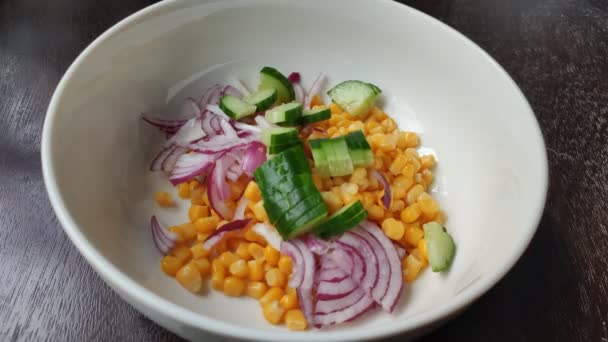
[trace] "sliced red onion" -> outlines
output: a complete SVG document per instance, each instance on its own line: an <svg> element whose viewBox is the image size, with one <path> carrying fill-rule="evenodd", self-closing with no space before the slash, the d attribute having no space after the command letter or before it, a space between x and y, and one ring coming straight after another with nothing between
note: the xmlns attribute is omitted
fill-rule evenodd
<svg viewBox="0 0 608 342"><path fill-rule="evenodd" d="M190 97L188 97L182 106L180 117L190 119L199 116L201 112L201 107L200 109L199 105L196 100Z"/></svg>
<svg viewBox="0 0 608 342"><path fill-rule="evenodd" d="M360 288L355 288L354 290L343 296L335 298L329 299L319 299L317 296L317 301L315 305L315 315L328 314L334 312L343 310L347 308L356 304L363 297L367 294Z"/></svg>
<svg viewBox="0 0 608 342"><path fill-rule="evenodd" d="M231 95L236 97L241 98L243 97L243 93L237 88L231 85L225 85L222 91L222 95Z"/></svg>
<svg viewBox="0 0 608 342"><path fill-rule="evenodd" d="M303 87L298 83L292 83L295 95L295 101L300 102L304 102L306 97L305 94Z"/></svg>
<svg viewBox="0 0 608 342"><path fill-rule="evenodd" d="M217 92L221 92L221 86L218 84L216 84L207 89L198 102L199 106L199 108L204 109L209 104L212 97Z"/></svg>
<svg viewBox="0 0 608 342"><path fill-rule="evenodd" d="M241 220L245 218L245 212L249 201L245 196L241 196L238 203L237 204L234 215L234 220Z"/></svg>
<svg viewBox="0 0 608 342"><path fill-rule="evenodd" d="M260 115L262 114L255 116L254 121L255 119L255 121L261 129L268 128L273 128L280 127L276 125L272 123L271 123L265 119L264 115Z"/></svg>
<svg viewBox="0 0 608 342"><path fill-rule="evenodd" d="M202 128L202 120L201 116L198 116L189 120L182 126L180 128L165 144L165 147L169 145L174 144L184 147L191 143L199 140L205 137L206 135L205 131Z"/></svg>
<svg viewBox="0 0 608 342"><path fill-rule="evenodd" d="M206 110L210 111L215 114L228 121L229 123L232 119L218 106L220 105L214 104L209 104L208 106L207 104Z"/></svg>
<svg viewBox="0 0 608 342"><path fill-rule="evenodd" d="M312 289L314 283L316 264L315 259L311 251L307 247L305 243L299 239L297 239L292 242L301 252L303 263L298 267L303 267L303 278L300 286L296 288L300 305L306 319L310 322L314 322L314 307Z"/></svg>
<svg viewBox="0 0 608 342"><path fill-rule="evenodd" d="M297 288L301 286L304 278L304 259L302 253L298 247L293 243L289 241L282 241L280 246L280 250L282 254L288 255L292 259L293 265L293 269L289 279L288 285L293 288Z"/></svg>
<svg viewBox="0 0 608 342"><path fill-rule="evenodd" d="M151 218L150 226L155 245L162 254L167 254L175 245L179 237L176 233L170 231L160 224L154 214Z"/></svg>
<svg viewBox="0 0 608 342"><path fill-rule="evenodd" d="M305 237L305 241L307 246L311 251L312 252L319 255L323 255L327 253L331 245L330 243L315 236L311 234L310 234Z"/></svg>
<svg viewBox="0 0 608 342"><path fill-rule="evenodd" d="M242 130L249 131L256 134L260 134L262 130L261 129L260 127L255 126L244 123L242 122L236 121L231 124L238 130Z"/></svg>
<svg viewBox="0 0 608 342"><path fill-rule="evenodd" d="M242 219L240 220L234 220L221 226L205 239L203 243L203 247L207 250L211 250L216 244L220 242L227 233L231 232L245 228L250 221L249 219Z"/></svg>
<svg viewBox="0 0 608 342"><path fill-rule="evenodd" d="M393 244L394 246L400 259L402 260L405 256L406 254L406 250L400 246L394 243Z"/></svg>
<svg viewBox="0 0 608 342"><path fill-rule="evenodd" d="M218 135L205 140L190 144L188 147L192 150L202 153L209 153L213 154L223 152L228 152L234 150L234 149L243 147L250 144L252 142L258 140L258 137L254 135L248 135L242 134L236 138L228 138L224 135Z"/></svg>
<svg viewBox="0 0 608 342"><path fill-rule="evenodd" d="M377 303L381 303L387 291L391 277L391 267L387 255L382 246L371 234L361 227L357 227L349 231L349 232L360 237L368 242L376 258L378 266L377 278L378 278L374 287L371 292L371 295Z"/></svg>
<svg viewBox="0 0 608 342"><path fill-rule="evenodd" d="M214 183L214 188L217 189L220 201L226 201L230 197L231 193L231 189L229 185L225 180L227 172L234 162L236 162L236 158L232 155L228 154L225 154L216 161L213 173L211 177Z"/></svg>
<svg viewBox="0 0 608 342"><path fill-rule="evenodd" d="M226 173L226 177L230 180L234 182L235 181L239 178L242 173L242 170L234 170L235 166L238 168L240 168L237 164L233 164Z"/></svg>
<svg viewBox="0 0 608 342"><path fill-rule="evenodd" d="M278 231L274 227L264 223L257 223L251 228L255 233L263 237L267 242L270 245L275 249L280 251L282 246L283 240ZM293 256L292 259L293 261Z"/></svg>
<svg viewBox="0 0 608 342"><path fill-rule="evenodd" d="M364 294L355 304L348 306L341 310L339 310L326 314L318 314L314 316L314 321L316 326L323 326L328 325L337 324L353 320L365 313L374 306L375 302L368 294Z"/></svg>
<svg viewBox="0 0 608 342"><path fill-rule="evenodd" d="M301 79L300 73L298 72L292 72L287 78L290 83L299 83Z"/></svg>
<svg viewBox="0 0 608 342"><path fill-rule="evenodd" d="M212 105L218 105L221 97L222 95L222 87L218 85L218 86L216 89L215 87L212 93L211 93L208 101L207 106Z"/></svg>
<svg viewBox="0 0 608 342"><path fill-rule="evenodd" d="M229 122L225 120L221 120L220 125L224 134L223 133L224 138L229 139L238 139L239 136L234 128Z"/></svg>
<svg viewBox="0 0 608 342"><path fill-rule="evenodd" d="M181 147L174 144L172 144L162 148L162 149L157 155L152 162L150 168L151 171L171 171L176 163L178 158L183 154L187 152L187 149Z"/></svg>
<svg viewBox="0 0 608 342"><path fill-rule="evenodd" d="M330 300L344 297L353 291L360 288L359 284L353 280L349 277L347 277L342 279L334 281L322 281L318 284L317 289L317 300Z"/></svg>
<svg viewBox="0 0 608 342"><path fill-rule="evenodd" d="M178 131L183 124L189 120L182 119L184 120L171 120L163 119L146 114L142 114L142 119L149 124L157 128L163 132L169 134L173 134Z"/></svg>
<svg viewBox="0 0 608 342"><path fill-rule="evenodd" d="M230 219L233 215L230 209L226 204L223 199L220 198L220 192L224 190L222 189L226 186L226 182L222 179L225 178L225 171L222 170L223 166L221 164L218 168L217 162L212 168L207 177L207 192L210 204L213 209L222 219L226 220ZM217 179L220 179L219 184ZM221 189L217 187L219 187L223 188Z"/></svg>
<svg viewBox="0 0 608 342"><path fill-rule="evenodd" d="M242 161L242 169L248 176L252 177L254 172L262 163L266 161L266 147L263 143L256 141L252 141L249 145L245 150L244 155Z"/></svg>
<svg viewBox="0 0 608 342"><path fill-rule="evenodd" d="M310 104L313 96L316 95L320 95L322 91L322 87L323 87L327 79L327 77L322 73L320 73L315 80L312 85L310 89L306 92L306 96L304 106L304 108L310 108Z"/></svg>
<svg viewBox="0 0 608 342"><path fill-rule="evenodd" d="M401 262L393 244L387 236L382 231L378 226L367 220L365 220L359 225L374 237L380 244L386 255L390 265L390 277L387 291L380 304L387 312L392 312L397 304L402 293L403 283L403 278L401 268Z"/></svg>
<svg viewBox="0 0 608 342"><path fill-rule="evenodd" d="M177 160L169 178L173 185L175 185L189 180L207 171L212 166L216 159L215 155L204 154L192 152L193 153L182 154Z"/></svg>
<svg viewBox="0 0 608 342"><path fill-rule="evenodd" d="M238 79L233 81L235 88L236 88L245 96L250 94L251 93L247 87Z"/></svg>
<svg viewBox="0 0 608 342"><path fill-rule="evenodd" d="M360 236L347 232L337 240L341 244L349 246L354 250L358 252L362 255L365 266L365 273L358 285L368 294L372 296L373 290L375 288L378 281L379 266L376 255L372 248L371 244ZM379 300L382 298L373 298Z"/></svg>
<svg viewBox="0 0 608 342"><path fill-rule="evenodd" d="M391 203L392 195L390 184L384 175L380 172L376 170L372 170L372 176L378 180L383 185L384 189L384 193L382 199L383 206L387 209L390 208Z"/></svg>
<svg viewBox="0 0 608 342"><path fill-rule="evenodd" d="M347 245L338 242L333 245L337 247L326 255L333 260L336 264L349 273L355 282L360 284L366 273L366 267L364 259L360 252Z"/></svg>

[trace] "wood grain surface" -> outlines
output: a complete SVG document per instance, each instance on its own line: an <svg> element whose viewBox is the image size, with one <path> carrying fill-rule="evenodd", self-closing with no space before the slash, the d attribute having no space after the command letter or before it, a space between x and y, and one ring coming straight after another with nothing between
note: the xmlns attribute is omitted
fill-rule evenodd
<svg viewBox="0 0 608 342"><path fill-rule="evenodd" d="M405 4L415 7L457 29L485 49L509 72L528 98L538 117L549 150L550 186L546 209L538 231L526 253L510 273L494 288L463 314L423 340L514 341L608 341L608 0L405 0ZM124 302L103 283L74 248L60 227L49 204L42 180L39 150L41 130L46 108L56 84L71 62L98 35L124 17L152 3L144 0L0 0L0 341L180 341L178 337L154 324Z"/></svg>

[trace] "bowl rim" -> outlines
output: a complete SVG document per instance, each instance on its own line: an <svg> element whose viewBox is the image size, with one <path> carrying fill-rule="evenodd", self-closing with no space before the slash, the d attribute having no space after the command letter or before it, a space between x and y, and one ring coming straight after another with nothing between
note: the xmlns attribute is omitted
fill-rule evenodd
<svg viewBox="0 0 608 342"><path fill-rule="evenodd" d="M312 340L327 341L365 340L384 337L415 330L446 319L454 315L483 295L499 281L513 267L527 248L537 229L544 210L548 187L549 176L547 154L543 136L531 106L520 89L506 71L486 52L465 36L446 24L418 10L391 0L364 0L375 6L385 6L389 9L406 12L410 15L422 17L431 25L439 26L444 30L489 61L497 73L503 75L513 88L515 97L519 97L526 107L533 120L542 155L538 161L543 171L541 189L542 199L535 204L535 214L531 221L527 232L513 254L492 273L468 287L446 303L415 315L400 324L380 325L361 330L318 331L313 334L308 332L274 331L243 327L194 312L163 298L140 285L121 271L98 252L80 230L64 204L56 179L53 165L51 141L57 110L69 82L85 59L93 53L101 43L130 25L155 13L166 7L181 2L181 0L164 0L140 10L123 19L108 29L85 48L73 62L63 76L55 90L46 113L41 140L41 154L43 178L51 204L65 232L81 254L106 283L110 285L123 299L137 303L139 307L146 307L152 311L194 328L213 333L247 340L256 339L268 341L308 341Z"/></svg>

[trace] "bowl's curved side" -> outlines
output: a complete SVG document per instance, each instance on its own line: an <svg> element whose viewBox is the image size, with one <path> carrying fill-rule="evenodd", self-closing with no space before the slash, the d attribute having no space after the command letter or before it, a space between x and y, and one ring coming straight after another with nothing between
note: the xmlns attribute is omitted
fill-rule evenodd
<svg viewBox="0 0 608 342"><path fill-rule="evenodd" d="M51 203L64 229L76 247L98 274L123 298L139 310L161 325L187 338L196 339L206 330L219 334L245 339L256 339L270 341L308 341L312 340L325 341L359 340L382 337L406 331L412 336L454 315L482 295L508 272L525 250L533 236L542 214L548 183L548 172L547 159L543 138L531 108L520 90L504 70L487 54L464 36L442 23L419 12L389 0L378 1L362 0L345 0L329 2L318 0L303 3L293 0L283 2L270 0L250 1L189 1L165 0L128 17L108 30L83 51L70 67L60 82L51 100L43 128L41 152L44 179ZM514 241L514 246L509 258L502 260L499 268L464 287L447 303L417 314L406 320L396 321L389 325L376 325L365 329L328 331L292 332L262 330L243 327L193 312L176 304L140 285L99 252L88 236L81 231L72 211L65 205L65 194L57 180L61 175L57 173L58 133L67 123L57 123L57 117L65 104L68 91L78 80L83 64L100 49L101 45L117 37L123 32L145 21L169 15L181 10L209 6L214 8L204 13L219 12L224 8L253 6L258 3L267 5L281 3L281 6L292 6L297 9L319 7L331 12L342 7L351 6L358 13L371 12L375 14L391 12L391 16L407 18L411 25L432 35L436 35L461 47L463 56L472 56L494 80L502 85L501 89L510 94L515 107L521 109L522 115L518 123L526 127L529 159L537 163L532 166L533 178L539 183L539 187L530 191L530 216L525 218L527 226L521 229L525 232Z"/></svg>

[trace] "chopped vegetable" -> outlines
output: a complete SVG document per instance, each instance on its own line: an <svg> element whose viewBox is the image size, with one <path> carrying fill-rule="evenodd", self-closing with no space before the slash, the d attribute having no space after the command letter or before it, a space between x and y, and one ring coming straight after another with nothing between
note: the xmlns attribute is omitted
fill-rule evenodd
<svg viewBox="0 0 608 342"><path fill-rule="evenodd" d="M425 240L429 258L429 262L433 271L436 272L446 271L450 266L453 260L455 253L455 245L452 237L447 233L445 229L441 224L434 222L430 222L423 225Z"/></svg>
<svg viewBox="0 0 608 342"><path fill-rule="evenodd" d="M374 85L360 81L351 80L343 82L337 85L328 92L333 101L351 115L356 116L367 114L374 104L376 99L379 94L380 89Z"/></svg>
<svg viewBox="0 0 608 342"><path fill-rule="evenodd" d="M260 72L260 83L258 88L259 90L270 89L275 89L277 93L277 100L281 103L286 103L294 100L295 96L293 87L290 81L281 73L277 70L271 67L265 66Z"/></svg>

